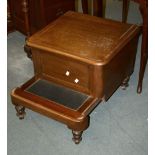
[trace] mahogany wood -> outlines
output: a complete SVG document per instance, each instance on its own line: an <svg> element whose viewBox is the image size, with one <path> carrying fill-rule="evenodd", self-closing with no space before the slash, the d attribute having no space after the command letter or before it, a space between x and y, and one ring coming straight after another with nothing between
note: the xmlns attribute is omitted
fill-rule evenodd
<svg viewBox="0 0 155 155"><path fill-rule="evenodd" d="M137 89L137 93L141 93L142 91L143 78L144 76L146 66L148 57L148 0L131 0L139 4L139 8L143 19L142 28L142 36L141 53L141 57L140 66L139 77ZM124 23L125 21L126 23L127 19L129 4L130 0L123 0L123 10L122 19Z"/></svg>
<svg viewBox="0 0 155 155"><path fill-rule="evenodd" d="M44 115L66 124L73 132L73 140L77 145L82 139L82 132L88 128L89 124L89 115L98 104L103 100L107 101L122 83L126 86L127 80L125 81L133 72L139 34L140 34L140 27L136 25L126 24L111 20L107 20L96 17L70 11L69 11L37 33L27 39L26 44L31 50L34 67L35 76L22 86L13 90L11 94L13 104L31 109ZM75 91L86 94L89 98L77 109L72 109L61 104L56 103L52 100L48 100L25 90L26 90L39 79L43 79L65 87L73 89Z"/></svg>
<svg viewBox="0 0 155 155"><path fill-rule="evenodd" d="M14 31L14 24L12 18L12 9L10 4L10 0L7 0L7 33L9 33L13 31Z"/></svg>
<svg viewBox="0 0 155 155"><path fill-rule="evenodd" d="M93 0L93 10L92 8L93 12L93 15L100 17L103 17L104 19L105 15L106 4L106 0ZM82 3L83 13L88 14L88 8L89 10L88 5L88 1L90 0L82 0Z"/></svg>
<svg viewBox="0 0 155 155"><path fill-rule="evenodd" d="M142 87L143 79L147 62L148 56L148 0L131 0L137 3L139 3L140 7L139 6L140 10L143 20L142 29L142 37L141 54L141 59L140 64L139 77L137 89L137 93L141 93L142 91ZM94 0L93 3L93 13L95 16L104 17L105 17L106 0ZM127 21L128 12L129 8L130 0L123 0L122 20L122 22L126 23ZM84 13L88 13L88 0L82 0L83 8ZM104 2L104 6L103 4Z"/></svg>
<svg viewBox="0 0 155 155"><path fill-rule="evenodd" d="M9 0L11 8L12 8L11 13L12 11L12 19L16 30L17 30L23 33L28 36L31 35L39 30L44 27L52 21L54 20L69 10L75 10L75 4L74 0L31 0Z"/></svg>
<svg viewBox="0 0 155 155"><path fill-rule="evenodd" d="M95 16L102 17L103 15L103 0L94 0L93 3L93 13Z"/></svg>
<svg viewBox="0 0 155 155"><path fill-rule="evenodd" d="M141 58L140 65L139 78L137 90L138 93L141 93L142 91L142 87L144 74L148 58L148 1L146 0L144 0L143 3L141 1L140 5L140 9L142 16L143 20L142 31L142 38L141 53Z"/></svg>
<svg viewBox="0 0 155 155"><path fill-rule="evenodd" d="M22 10L24 14L25 27L25 31L28 38L30 35L30 28L29 15L28 1L29 0L22 0Z"/></svg>

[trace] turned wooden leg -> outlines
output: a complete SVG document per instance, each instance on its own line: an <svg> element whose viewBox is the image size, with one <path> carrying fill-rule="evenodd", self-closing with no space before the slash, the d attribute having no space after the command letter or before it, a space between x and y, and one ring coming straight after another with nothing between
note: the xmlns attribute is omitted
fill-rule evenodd
<svg viewBox="0 0 155 155"><path fill-rule="evenodd" d="M142 87L144 75L147 62L147 57L145 54L144 58L142 55L141 58L142 56L141 61L141 63L139 75L139 79L137 88L137 92L139 95L142 91Z"/></svg>
<svg viewBox="0 0 155 155"><path fill-rule="evenodd" d="M140 8L139 8L143 19L142 32L142 38L141 53L140 68L139 75L139 79L138 83L137 92L138 93L140 94L142 91L142 87L144 75L147 62L148 58L148 6L147 1L142 1L140 4Z"/></svg>
<svg viewBox="0 0 155 155"><path fill-rule="evenodd" d="M123 90L127 90L125 89L130 85L128 83L130 79L130 77L128 75L123 81L121 85L121 87Z"/></svg>
<svg viewBox="0 0 155 155"><path fill-rule="evenodd" d="M17 112L16 114L18 118L19 116L19 119L24 119L25 113L26 115L25 109L26 108L20 105L16 105L15 108Z"/></svg>
<svg viewBox="0 0 155 155"><path fill-rule="evenodd" d="M82 135L83 131L76 131L72 130L73 137L72 140L76 143L74 144L79 144L80 143L82 139Z"/></svg>
<svg viewBox="0 0 155 155"><path fill-rule="evenodd" d="M88 116L78 122L75 122L68 125L68 128L72 130L73 137L72 140L73 140L75 144L79 144L82 140L82 135L83 131L84 131L88 128L90 119L89 114Z"/></svg>

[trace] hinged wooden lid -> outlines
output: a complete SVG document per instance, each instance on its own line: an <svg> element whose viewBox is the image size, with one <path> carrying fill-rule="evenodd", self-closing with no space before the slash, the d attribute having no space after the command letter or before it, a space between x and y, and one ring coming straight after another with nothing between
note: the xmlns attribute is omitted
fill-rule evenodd
<svg viewBox="0 0 155 155"><path fill-rule="evenodd" d="M27 44L32 47L48 51L53 53L57 53L78 59L85 62L93 64L106 64L113 56L133 38L138 34L140 30L137 25L126 24L119 22L111 20L103 19L96 17L79 13L69 11L58 19L50 24L46 27L32 36L28 39Z"/></svg>

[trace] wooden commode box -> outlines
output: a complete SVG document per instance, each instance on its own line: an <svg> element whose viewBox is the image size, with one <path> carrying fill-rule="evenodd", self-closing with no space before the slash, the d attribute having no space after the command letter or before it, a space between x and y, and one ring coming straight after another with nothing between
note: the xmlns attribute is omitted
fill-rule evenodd
<svg viewBox="0 0 155 155"><path fill-rule="evenodd" d="M13 90L11 94L13 104L14 104L20 119L24 118L25 108L31 109L42 114L65 124L73 131L73 139L76 144L81 141L82 133L89 125L89 115L92 111L102 100L107 101L114 92L121 86L124 88L128 85L129 77L133 73L138 41L140 30L139 26L135 25L125 24L111 20L103 19L70 11L65 14L55 21L50 24L46 27L29 38L26 43L27 49L31 50L33 63L34 63L34 77L20 87Z"/></svg>

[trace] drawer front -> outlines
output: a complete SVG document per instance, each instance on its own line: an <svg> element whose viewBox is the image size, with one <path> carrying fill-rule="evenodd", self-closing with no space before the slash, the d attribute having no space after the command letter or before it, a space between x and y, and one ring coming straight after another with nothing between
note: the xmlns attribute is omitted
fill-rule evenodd
<svg viewBox="0 0 155 155"><path fill-rule="evenodd" d="M74 60L64 57L60 57L52 54L49 54L47 53L42 55L42 73L53 78L58 81L64 81L63 84L75 88L80 88L84 89L88 92L89 90L90 84L90 68L88 64L86 64L76 61L72 61Z"/></svg>

